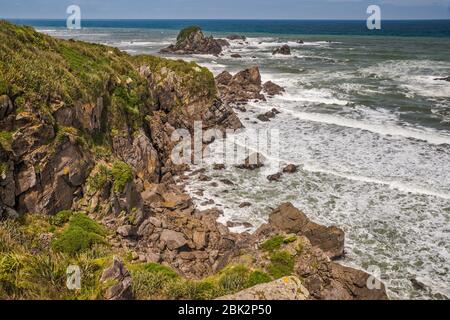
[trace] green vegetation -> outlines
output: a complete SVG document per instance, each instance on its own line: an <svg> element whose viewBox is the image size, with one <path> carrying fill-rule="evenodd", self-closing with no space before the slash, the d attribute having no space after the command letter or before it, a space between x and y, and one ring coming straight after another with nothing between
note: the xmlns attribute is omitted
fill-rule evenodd
<svg viewBox="0 0 450 320"><path fill-rule="evenodd" d="M69 220L68 224L52 243L52 246L55 251L65 253L71 255L88 250L95 244L101 244L105 242L105 238L104 237L106 233L103 227L83 214L81 213L75 213Z"/></svg>
<svg viewBox="0 0 450 320"><path fill-rule="evenodd" d="M95 173L88 178L87 183L88 189L95 192L102 190L106 183L112 179L112 173L110 169L103 164L100 164L96 169L94 169Z"/></svg>
<svg viewBox="0 0 450 320"><path fill-rule="evenodd" d="M257 284L269 282L272 280L270 276L258 270L253 270L241 265L229 266L217 274L202 280L188 280L179 276L169 268L155 264L130 267L133 277L133 288L135 293L139 299L182 299L207 300L234 293L253 286Z"/></svg>
<svg viewBox="0 0 450 320"><path fill-rule="evenodd" d="M5 131L0 131L0 144L3 148L7 150L11 150L11 144L12 140L13 132Z"/></svg>
<svg viewBox="0 0 450 320"><path fill-rule="evenodd" d="M42 236L53 232L57 234L66 229L54 225L54 218L40 215L27 215L20 221L0 221L0 299L98 299L102 297L102 286L99 282L101 272L112 259L110 249L103 245L95 245L88 249L75 255L56 252L49 246ZM66 270L69 265L78 265L83 275L83 285L81 291L69 291L66 287ZM90 230L98 230L97 227L86 227L85 217L73 223L77 225L83 226ZM70 212L60 212L59 217L67 217Z"/></svg>
<svg viewBox="0 0 450 320"><path fill-rule="evenodd" d="M54 216L52 218L52 224L56 226L62 226L68 222L73 215L75 213L71 210L64 210L59 212Z"/></svg>
<svg viewBox="0 0 450 320"><path fill-rule="evenodd" d="M270 275L272 275L276 280L282 277L292 275L294 268L294 259L292 255L286 251L278 251L280 252L275 252L271 254L270 259L271 263L267 268Z"/></svg>
<svg viewBox="0 0 450 320"><path fill-rule="evenodd" d="M262 250L270 252L272 252L276 250L279 250L283 244L286 244L297 241L297 237L293 236L287 237L281 235L277 235L266 241L260 246Z"/></svg>
<svg viewBox="0 0 450 320"><path fill-rule="evenodd" d="M121 161L116 161L113 165L112 171L111 171L113 179L113 188L114 192L122 192L125 187L127 183L131 180L133 176L133 172L130 166L125 163Z"/></svg>
<svg viewBox="0 0 450 320"><path fill-rule="evenodd" d="M187 39L191 34L196 32L201 31L201 28L197 26L191 26L185 28L180 31L177 37L177 43L181 43Z"/></svg>

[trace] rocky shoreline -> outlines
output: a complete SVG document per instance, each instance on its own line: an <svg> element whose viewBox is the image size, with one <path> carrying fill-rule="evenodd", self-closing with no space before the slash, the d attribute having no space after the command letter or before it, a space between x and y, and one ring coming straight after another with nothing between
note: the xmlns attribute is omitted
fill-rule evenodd
<svg viewBox="0 0 450 320"><path fill-rule="evenodd" d="M199 173L190 172L189 166L172 163L171 154L176 144L171 138L176 128L193 132L194 121L202 121L205 127L221 130L242 128L242 124L234 110L250 99L265 100L264 94L273 95L282 93L284 89L273 83L262 84L258 68L254 67L234 75L224 73L216 78L206 69L195 64L148 56L132 57L114 48L74 41L57 40L35 32L30 28L0 22L0 56L3 62L0 83L0 165L0 236L5 245L0 252L5 257L21 252L22 265L26 264L30 252L53 259L60 254L72 259L96 250L96 245L103 245L102 264L92 272L99 299L119 300L139 298L150 290L139 277L165 274L174 285L175 280L197 286L204 285L205 278L217 276L221 279L208 287L221 287L206 297L219 298L222 294L228 299L251 298L251 292L237 293L259 285L276 294L264 297L270 299L388 299L383 285L371 290L367 285L373 278L367 273L342 266L332 261L344 255L344 233L340 228L321 226L309 220L305 214L288 203L282 204L271 213L269 221L254 233L235 234L217 221L222 212L218 209L199 211L181 184L176 182L192 178L202 179ZM219 54L226 41L203 37L202 31L195 27L181 31L176 44L163 51L180 54L203 53ZM8 293L36 296L35 285L17 288L14 284L18 273L11 274L1 269L0 297L13 298ZM237 268L241 274L258 279L230 288L221 282L231 269L235 273ZM9 231L9 221L17 221L16 228L27 235L16 241ZM303 294L289 295L293 285L301 289ZM184 293L174 295L165 293L164 297L185 297ZM262 115L268 119L277 114ZM30 66L38 76L30 74ZM296 169L290 166L285 173Z"/></svg>

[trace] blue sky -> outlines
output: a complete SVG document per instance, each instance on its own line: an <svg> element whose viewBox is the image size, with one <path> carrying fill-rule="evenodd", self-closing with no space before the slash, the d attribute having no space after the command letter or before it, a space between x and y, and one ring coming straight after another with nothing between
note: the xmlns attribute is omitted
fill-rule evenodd
<svg viewBox="0 0 450 320"><path fill-rule="evenodd" d="M369 4L381 5L383 19L450 19L450 0L125 0L9 0L0 0L0 18L41 18L64 19L68 16L65 12L68 5L77 4L81 6L83 18L90 19L112 19L116 18L129 19L135 18L142 19L295 19L363 19L367 17L366 10Z"/></svg>

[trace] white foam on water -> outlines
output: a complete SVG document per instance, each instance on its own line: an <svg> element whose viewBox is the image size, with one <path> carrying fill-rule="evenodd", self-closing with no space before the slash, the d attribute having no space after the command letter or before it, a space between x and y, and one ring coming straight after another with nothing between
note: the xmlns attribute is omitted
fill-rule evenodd
<svg viewBox="0 0 450 320"><path fill-rule="evenodd" d="M324 114L296 111L286 110L284 111L300 120L307 121L317 122L325 124L333 125L357 129L364 130L382 135L401 136L399 137L410 138L425 141L429 143L438 145L442 144L446 144L450 145L450 136L437 133L430 130L410 128L388 124L378 124L344 117L330 114Z"/></svg>

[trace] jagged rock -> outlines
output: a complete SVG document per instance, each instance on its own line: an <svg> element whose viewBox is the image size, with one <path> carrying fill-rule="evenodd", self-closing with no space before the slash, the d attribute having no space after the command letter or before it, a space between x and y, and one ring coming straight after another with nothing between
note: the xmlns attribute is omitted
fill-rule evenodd
<svg viewBox="0 0 450 320"><path fill-rule="evenodd" d="M260 168L264 166L264 162L265 160L264 156L258 153L254 153L252 154L244 160L244 164L236 166L238 167L236 168L251 170L255 170Z"/></svg>
<svg viewBox="0 0 450 320"><path fill-rule="evenodd" d="M134 297L132 289L132 279L130 273L126 269L123 263L115 256L113 260L113 264L109 269L104 270L100 280L101 283L106 283L111 280L119 282L106 290L105 296L104 296L106 300L132 300Z"/></svg>
<svg viewBox="0 0 450 320"><path fill-rule="evenodd" d="M169 230L165 230L164 229L160 237L160 241L164 242L170 250L175 250L180 248L186 245L187 244L187 240L186 239L182 233Z"/></svg>
<svg viewBox="0 0 450 320"><path fill-rule="evenodd" d="M277 174L269 175L267 178L268 180L272 182L277 181L279 181L281 179L282 175L282 173L275 173Z"/></svg>
<svg viewBox="0 0 450 320"><path fill-rule="evenodd" d="M103 99L102 97L99 97L95 104L91 103L83 104L75 108L75 115L76 119L80 122L81 127L82 127L88 132L92 134L98 132L101 128L102 113L104 108Z"/></svg>
<svg viewBox="0 0 450 320"><path fill-rule="evenodd" d="M228 103L234 103L257 99L258 100L265 100L264 94L260 94L262 90L261 77L258 67L251 67L232 76L227 72L223 72L216 77L216 81L220 96L222 100Z"/></svg>
<svg viewBox="0 0 450 320"><path fill-rule="evenodd" d="M246 41L246 36L235 34L231 34L226 37L227 39L233 41L233 40L237 40Z"/></svg>
<svg viewBox="0 0 450 320"><path fill-rule="evenodd" d="M291 50L289 46L287 45L283 45L282 47L278 48L273 51L273 55L281 54L282 55L291 55Z"/></svg>
<svg viewBox="0 0 450 320"><path fill-rule="evenodd" d="M341 257L344 253L344 246L345 236L343 231L335 226L327 227L314 223L302 212L296 208L290 203L284 203L271 213L269 217L269 226L283 232L302 235L306 236L310 241L313 246L318 246L329 257L333 259Z"/></svg>
<svg viewBox="0 0 450 320"><path fill-rule="evenodd" d="M28 167L23 175L24 181L18 185L25 190L32 185L33 187L21 194L17 194L19 212L38 212L51 215L63 210L71 208L75 195L76 190L84 184L92 166L92 160L89 154L85 153L71 138L63 137L48 153L44 153L42 160L34 164L40 167L40 175L33 177L33 170Z"/></svg>
<svg viewBox="0 0 450 320"><path fill-rule="evenodd" d="M226 129L231 129L236 130L244 127L239 118L233 110L233 109L226 104L220 101L216 101L211 107L205 116L206 121L211 127L213 123L215 127Z"/></svg>
<svg viewBox="0 0 450 320"><path fill-rule="evenodd" d="M123 161L132 166L135 171L137 176L143 180L153 183L159 182L160 170L160 164L158 155L150 140L144 132L141 130L132 137L118 135L118 136L113 137L113 148L115 152Z"/></svg>
<svg viewBox="0 0 450 320"><path fill-rule="evenodd" d="M286 91L285 90L283 87L282 87L276 84L271 81L269 81L263 84L263 88L264 92L268 94L269 96L273 96L278 95Z"/></svg>
<svg viewBox="0 0 450 320"><path fill-rule="evenodd" d="M433 80L441 81L445 81L450 82L450 76L449 77L437 78Z"/></svg>
<svg viewBox="0 0 450 320"><path fill-rule="evenodd" d="M55 132L53 127L45 123L39 122L38 123L34 122L33 124L22 128L17 132L13 136L11 146L15 156L20 157L27 153L29 153L33 151L40 146L41 146L55 138Z"/></svg>
<svg viewBox="0 0 450 320"><path fill-rule="evenodd" d="M224 40L217 40L212 37L205 37L203 33L199 27L189 27L180 31L175 45L171 45L165 49L161 50L161 53L189 54L208 54L219 55L222 51L222 46L230 45Z"/></svg>
<svg viewBox="0 0 450 320"><path fill-rule="evenodd" d="M287 166L283 168L283 173L294 173L298 171L298 166L293 164L291 164L287 165Z"/></svg>
<svg viewBox="0 0 450 320"><path fill-rule="evenodd" d="M0 95L0 120L2 120L11 113L12 113L13 109L14 109L13 104L10 98L6 95L2 95L1 97Z"/></svg>
<svg viewBox="0 0 450 320"><path fill-rule="evenodd" d="M248 300L252 301L259 300L309 300L309 292L302 284L301 280L293 276L289 277L284 277L269 283L261 284L255 286L237 293L219 298L216 300L241 300L243 301Z"/></svg>

